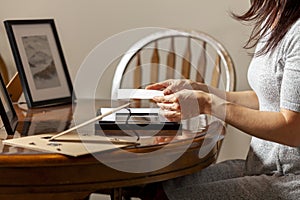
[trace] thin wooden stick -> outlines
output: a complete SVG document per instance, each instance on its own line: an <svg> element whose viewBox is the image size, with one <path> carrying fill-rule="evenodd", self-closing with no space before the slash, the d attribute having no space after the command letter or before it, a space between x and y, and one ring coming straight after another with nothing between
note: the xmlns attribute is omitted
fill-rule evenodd
<svg viewBox="0 0 300 200"><path fill-rule="evenodd" d="M92 123L98 120L102 119L102 118L107 116L124 108L129 106L131 104L129 103L123 105L113 109L103 114L91 119L80 124L64 131L53 136L49 139L50 141L55 139L72 131L87 125Z"/></svg>

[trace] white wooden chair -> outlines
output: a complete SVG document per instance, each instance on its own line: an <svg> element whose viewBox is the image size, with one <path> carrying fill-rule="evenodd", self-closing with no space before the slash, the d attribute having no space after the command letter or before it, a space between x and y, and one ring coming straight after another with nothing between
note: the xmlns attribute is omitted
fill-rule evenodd
<svg viewBox="0 0 300 200"><path fill-rule="evenodd" d="M183 78L190 79L205 83L221 89L225 91L233 91L235 88L235 72L233 63L229 54L222 44L212 37L205 33L193 30L192 31L176 30L166 30L157 32L146 37L135 43L124 55L117 66L113 79L112 86L112 91L111 95L112 99L117 99L117 93L119 88L144 88L146 85L168 79L178 79ZM222 143L222 139L216 143L217 152L219 152Z"/></svg>

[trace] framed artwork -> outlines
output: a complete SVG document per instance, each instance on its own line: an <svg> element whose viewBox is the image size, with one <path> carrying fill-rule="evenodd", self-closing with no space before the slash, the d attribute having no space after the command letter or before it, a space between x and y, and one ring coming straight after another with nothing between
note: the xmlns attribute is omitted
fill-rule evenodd
<svg viewBox="0 0 300 200"><path fill-rule="evenodd" d="M20 78L25 98L29 107L38 107L47 106L65 103L70 103L72 99L73 88L57 32L54 21L53 19L40 19L38 20L8 20L4 21L5 26L12 51Z"/></svg>
<svg viewBox="0 0 300 200"><path fill-rule="evenodd" d="M15 110L13 106L12 102L6 89L6 87L3 80L1 74L0 77L0 110L2 122L6 130L7 134L11 134L10 135L14 134L14 132L16 128L18 120L18 118Z"/></svg>

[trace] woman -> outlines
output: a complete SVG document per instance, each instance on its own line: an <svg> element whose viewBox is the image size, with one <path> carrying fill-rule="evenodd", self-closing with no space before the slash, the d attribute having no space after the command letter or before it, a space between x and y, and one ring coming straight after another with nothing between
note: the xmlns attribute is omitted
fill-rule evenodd
<svg viewBox="0 0 300 200"><path fill-rule="evenodd" d="M253 91L229 92L225 95L220 91L202 84L186 80L169 80L148 86L147 89L164 90L165 96L153 98L164 112L165 117L172 121L178 121L184 118L192 117L202 113L213 115L224 120L231 125L252 136L250 149L246 160L235 160L219 163L205 169L198 173L168 181L162 184L169 199L287 199L300 199L300 59L300 0L252 0L250 9L244 14L240 16L234 15L236 19L249 22L254 22L254 28L250 38L245 47L250 48L256 45L256 50L248 72L248 79ZM193 99L197 102L199 110L184 103Z"/></svg>

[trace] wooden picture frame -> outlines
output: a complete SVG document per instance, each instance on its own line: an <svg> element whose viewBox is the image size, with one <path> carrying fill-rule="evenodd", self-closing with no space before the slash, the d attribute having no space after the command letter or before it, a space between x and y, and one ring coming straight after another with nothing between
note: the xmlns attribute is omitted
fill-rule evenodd
<svg viewBox="0 0 300 200"><path fill-rule="evenodd" d="M13 135L16 129L18 121L18 118L9 95L6 89L2 76L0 74L0 108L1 118L4 126L8 135Z"/></svg>
<svg viewBox="0 0 300 200"><path fill-rule="evenodd" d="M30 20L8 20L4 21L5 26L12 51L20 78L25 98L29 107L40 107L72 102L73 88L62 49L57 32L54 21L53 19L32 19Z"/></svg>

